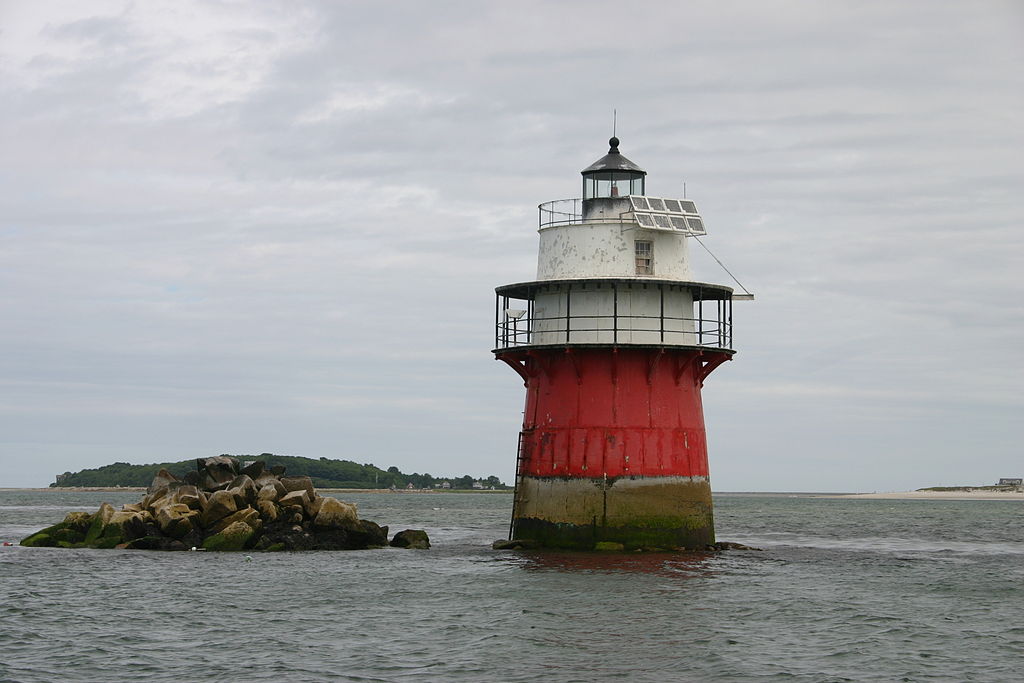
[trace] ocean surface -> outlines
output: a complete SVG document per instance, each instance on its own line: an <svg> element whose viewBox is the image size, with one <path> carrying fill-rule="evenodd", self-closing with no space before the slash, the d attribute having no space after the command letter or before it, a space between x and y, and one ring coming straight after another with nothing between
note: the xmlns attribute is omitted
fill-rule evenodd
<svg viewBox="0 0 1024 683"><path fill-rule="evenodd" d="M432 494L337 494L359 505L360 515L392 528L426 528L433 549L271 554L0 548L0 681L772 681L1024 681L1024 506L1015 501L851 500L800 495L716 495L717 538L760 547L762 552L618 555L492 551L489 543L507 535L511 495ZM16 541L76 510L94 511L104 499L116 505L138 499L138 493L0 491L0 541Z"/></svg>

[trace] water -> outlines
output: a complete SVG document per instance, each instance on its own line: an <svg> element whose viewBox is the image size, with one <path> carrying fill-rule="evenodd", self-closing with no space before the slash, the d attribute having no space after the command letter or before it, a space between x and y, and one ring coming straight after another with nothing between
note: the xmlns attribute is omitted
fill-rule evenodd
<svg viewBox="0 0 1024 683"><path fill-rule="evenodd" d="M507 533L510 495L435 494L343 494L359 505L361 515L393 528L426 528L435 546L430 551L387 550L281 554L235 554L0 548L0 681L403 681L1020 681L1024 654L1024 505L1010 501L886 501L784 496L717 495L718 537L764 548L763 552L679 555L627 555L495 552L488 545ZM0 540L15 540L61 519L69 511L137 500L138 493L0 492Z"/></svg>

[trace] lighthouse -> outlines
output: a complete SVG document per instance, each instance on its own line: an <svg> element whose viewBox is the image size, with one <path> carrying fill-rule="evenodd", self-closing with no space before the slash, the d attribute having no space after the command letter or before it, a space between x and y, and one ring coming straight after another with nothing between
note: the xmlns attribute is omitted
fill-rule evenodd
<svg viewBox="0 0 1024 683"><path fill-rule="evenodd" d="M694 549L714 542L713 514L701 389L710 372L732 357L732 287L693 280L688 242L707 233L694 201L646 195L646 172L619 152L619 139L611 137L607 154L582 171L582 198L549 201L539 206L539 247L536 279L496 287L494 355L517 372L526 386L525 410L517 447L516 480L510 538L555 548Z"/></svg>

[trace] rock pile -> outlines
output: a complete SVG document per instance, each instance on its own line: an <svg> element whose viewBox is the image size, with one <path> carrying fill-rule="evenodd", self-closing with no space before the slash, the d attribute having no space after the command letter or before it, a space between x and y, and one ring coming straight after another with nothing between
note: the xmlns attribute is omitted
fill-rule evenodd
<svg viewBox="0 0 1024 683"><path fill-rule="evenodd" d="M116 509L104 502L96 513L72 512L62 522L23 539L21 545L43 547L178 550L196 549L217 550L347 550L388 546L388 527L358 518L356 506L332 497L320 497L308 476L284 477L284 467L267 468L263 460L241 465L233 458L222 456L197 460L197 470L180 479L163 469L156 476L141 501ZM408 530L396 534L392 546L429 549L425 531Z"/></svg>

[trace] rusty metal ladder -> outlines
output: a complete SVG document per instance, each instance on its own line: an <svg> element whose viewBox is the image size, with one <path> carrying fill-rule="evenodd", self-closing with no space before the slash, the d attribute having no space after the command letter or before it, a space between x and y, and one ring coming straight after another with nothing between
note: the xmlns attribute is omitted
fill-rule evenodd
<svg viewBox="0 0 1024 683"><path fill-rule="evenodd" d="M516 521L517 509L519 506L519 498L521 494L521 485L523 474L523 461L524 455L523 450L524 436L524 432L520 430L517 445L516 470L515 488L513 494L513 502L508 539L512 540Z"/></svg>

